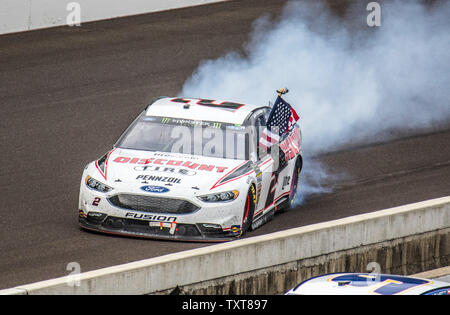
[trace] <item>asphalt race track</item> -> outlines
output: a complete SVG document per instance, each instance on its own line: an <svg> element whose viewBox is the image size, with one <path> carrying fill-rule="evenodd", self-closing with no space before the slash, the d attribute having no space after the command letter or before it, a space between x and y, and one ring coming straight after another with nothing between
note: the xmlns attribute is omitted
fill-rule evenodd
<svg viewBox="0 0 450 315"><path fill-rule="evenodd" d="M1 140L0 199L0 289L67 275L66 267L71 262L79 262L82 272L204 246L209 244L145 240L110 236L82 231L77 224L77 203L81 174L85 165L105 153L134 118L154 96L176 95L202 59L216 58L231 50L239 50L248 38L252 22L264 13L271 12L276 16L285 1L250 0L229 2L107 21L84 24L77 28L66 27L0 36L0 136ZM450 191L450 123L433 130L419 133L413 131L387 142L355 147L317 157L327 168L340 176L331 193L312 196L297 208L275 217L274 221L247 235L252 236L448 195Z"/></svg>

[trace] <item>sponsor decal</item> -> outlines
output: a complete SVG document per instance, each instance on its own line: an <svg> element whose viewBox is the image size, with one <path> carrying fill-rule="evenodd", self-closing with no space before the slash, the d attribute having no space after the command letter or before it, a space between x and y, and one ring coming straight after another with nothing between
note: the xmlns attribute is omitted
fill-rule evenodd
<svg viewBox="0 0 450 315"><path fill-rule="evenodd" d="M164 228L168 228L169 230L169 232L172 236L177 230L178 232L177 223L176 221L168 222L154 221L150 221L149 224L150 227L159 227L161 231Z"/></svg>
<svg viewBox="0 0 450 315"><path fill-rule="evenodd" d="M147 214L141 213L127 212L125 215L126 218L130 218L144 220L152 221L165 222L176 222L177 217L168 216L160 215Z"/></svg>
<svg viewBox="0 0 450 315"><path fill-rule="evenodd" d="M162 172L168 173L179 174L187 176L192 176L196 175L196 171L191 170L187 169L182 169L167 167L163 167L151 165L147 165L145 166L138 166L134 167L135 172L136 171L143 172L147 171Z"/></svg>
<svg viewBox="0 0 450 315"><path fill-rule="evenodd" d="M223 173L228 167L205 164L196 163L191 161L178 160L159 158L136 158L124 157L120 156L115 158L113 162L118 163L129 164L148 165L148 164L169 166L184 167L191 170L207 171L210 172L215 171L219 173Z"/></svg>
<svg viewBox="0 0 450 315"><path fill-rule="evenodd" d="M236 235L240 235L241 233L241 226L239 225L233 225L230 230L231 234Z"/></svg>
<svg viewBox="0 0 450 315"><path fill-rule="evenodd" d="M235 124L233 125L227 125L226 127L227 129L236 130L244 130L245 128L246 127L239 124Z"/></svg>
<svg viewBox="0 0 450 315"><path fill-rule="evenodd" d="M281 148L285 155L285 160L287 161L293 159L300 151L301 144L301 140L300 129L296 128L287 138L280 143L279 147Z"/></svg>
<svg viewBox="0 0 450 315"><path fill-rule="evenodd" d="M147 185L140 187L143 191L151 193L165 193L169 191L169 189L165 187L159 186L150 185Z"/></svg>
<svg viewBox="0 0 450 315"><path fill-rule="evenodd" d="M171 158L177 158L177 156L171 153L166 153L156 152L152 155L155 156ZM197 156L184 154L182 158L187 159L193 159L197 160L200 158Z"/></svg>
<svg viewBox="0 0 450 315"><path fill-rule="evenodd" d="M164 117L159 120L163 124L168 124L184 126L191 127L197 126L202 127L206 127L220 129L222 128L222 123L220 122L204 121L200 120L196 120L177 118L172 118Z"/></svg>
<svg viewBox="0 0 450 315"><path fill-rule="evenodd" d="M169 183L181 183L181 178L163 176L149 175L139 175L135 178L138 180L147 181L155 181Z"/></svg>
<svg viewBox="0 0 450 315"><path fill-rule="evenodd" d="M223 123L217 122L204 121L198 120L194 120L182 119L172 118L171 122L178 125L191 127L192 126L196 126L207 127L212 128L221 129Z"/></svg>

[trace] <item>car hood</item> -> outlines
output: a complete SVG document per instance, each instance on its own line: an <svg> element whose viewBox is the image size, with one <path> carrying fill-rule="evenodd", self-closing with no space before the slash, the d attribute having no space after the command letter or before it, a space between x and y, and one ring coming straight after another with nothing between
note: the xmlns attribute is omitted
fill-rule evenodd
<svg viewBox="0 0 450 315"><path fill-rule="evenodd" d="M105 158L94 162L97 170L110 186L123 190L141 192L168 193L174 195L186 195L190 191L194 194L205 193L217 191L221 185L227 183L235 171L245 167L244 173L240 170L239 174L245 174L245 170L250 170L248 161L242 160L226 159L185 154L134 150L117 148L108 153Z"/></svg>

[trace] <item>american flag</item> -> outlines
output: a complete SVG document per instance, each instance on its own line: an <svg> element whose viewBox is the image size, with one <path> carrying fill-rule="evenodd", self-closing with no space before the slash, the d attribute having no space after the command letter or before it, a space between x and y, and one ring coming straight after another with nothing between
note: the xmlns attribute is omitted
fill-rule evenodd
<svg viewBox="0 0 450 315"><path fill-rule="evenodd" d="M278 142L281 136L289 131L299 118L298 114L295 111L290 105L279 96L278 96L268 118L266 127L263 131L261 136L259 140L259 145L262 149L267 151L272 145Z"/></svg>

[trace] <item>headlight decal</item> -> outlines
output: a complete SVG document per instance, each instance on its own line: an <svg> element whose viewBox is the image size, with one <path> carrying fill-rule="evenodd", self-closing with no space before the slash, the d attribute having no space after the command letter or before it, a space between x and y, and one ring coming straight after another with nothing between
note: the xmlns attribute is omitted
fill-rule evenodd
<svg viewBox="0 0 450 315"><path fill-rule="evenodd" d="M105 184L104 184L89 176L87 176L85 182L86 185L90 188L97 191L104 193L106 193L112 190L113 190L113 188Z"/></svg>
<svg viewBox="0 0 450 315"><path fill-rule="evenodd" d="M239 191L235 190L231 191L221 192L217 193L199 196L197 198L202 201L210 203L215 202L225 202L235 200L239 195Z"/></svg>

